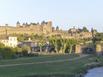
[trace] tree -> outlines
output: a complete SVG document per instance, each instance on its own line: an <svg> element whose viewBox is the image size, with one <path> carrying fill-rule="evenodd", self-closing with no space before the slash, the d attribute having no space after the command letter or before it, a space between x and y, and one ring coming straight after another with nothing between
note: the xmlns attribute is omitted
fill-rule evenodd
<svg viewBox="0 0 103 77"><path fill-rule="evenodd" d="M59 29L58 25L56 28L57 32Z"/></svg>
<svg viewBox="0 0 103 77"><path fill-rule="evenodd" d="M49 38L49 41L51 44L55 49L56 53L59 53L61 47L61 43L60 39L59 39L56 37L53 37Z"/></svg>
<svg viewBox="0 0 103 77"><path fill-rule="evenodd" d="M23 57L24 56L28 56L28 53L32 51L31 50L30 46L24 45L22 48Z"/></svg>
<svg viewBox="0 0 103 77"><path fill-rule="evenodd" d="M89 32L89 29L88 31L87 27L84 26L82 30L84 32Z"/></svg>
<svg viewBox="0 0 103 77"><path fill-rule="evenodd" d="M92 39L95 43L98 42L103 41L103 33L96 33L94 39Z"/></svg>
<svg viewBox="0 0 103 77"><path fill-rule="evenodd" d="M60 39L61 45L60 53L65 53L67 46L68 42L67 44L67 39Z"/></svg>
<svg viewBox="0 0 103 77"><path fill-rule="evenodd" d="M18 36L18 41L23 41L28 40L29 35L27 34L21 34L19 35Z"/></svg>
<svg viewBox="0 0 103 77"><path fill-rule="evenodd" d="M15 53L13 48L5 47L4 48L0 48L0 53L3 59L9 59L14 58L12 57L16 54Z"/></svg>
<svg viewBox="0 0 103 77"><path fill-rule="evenodd" d="M40 52L42 52L42 47L44 46L45 42L45 41L46 40L43 39L39 40L39 42Z"/></svg>
<svg viewBox="0 0 103 77"><path fill-rule="evenodd" d="M0 43L0 48L4 48L6 46L4 44Z"/></svg>
<svg viewBox="0 0 103 77"><path fill-rule="evenodd" d="M22 48L19 47L15 47L14 50L14 52L22 52Z"/></svg>
<svg viewBox="0 0 103 77"><path fill-rule="evenodd" d="M101 40L101 34L96 32L98 31L92 28L91 30L92 34L92 41L95 46L96 42Z"/></svg>
<svg viewBox="0 0 103 77"><path fill-rule="evenodd" d="M20 25L20 22L18 20L16 24L19 25Z"/></svg>
<svg viewBox="0 0 103 77"><path fill-rule="evenodd" d="M57 52L57 41L56 43L57 39L53 37L48 39L50 40L49 41L53 47L54 47L56 52Z"/></svg>
<svg viewBox="0 0 103 77"><path fill-rule="evenodd" d="M73 49L73 46L78 43L77 42L75 39L70 39L67 41L69 48L69 54L71 54Z"/></svg>
<svg viewBox="0 0 103 77"><path fill-rule="evenodd" d="M54 46L57 53L65 53L67 48L69 52L67 53L71 54L73 49L73 46L78 42L76 40L72 39L66 39L54 37L53 36L50 40L50 43Z"/></svg>

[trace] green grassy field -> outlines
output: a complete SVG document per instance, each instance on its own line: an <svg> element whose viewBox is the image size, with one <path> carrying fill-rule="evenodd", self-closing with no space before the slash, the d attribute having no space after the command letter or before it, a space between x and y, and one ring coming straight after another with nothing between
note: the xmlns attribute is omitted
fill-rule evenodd
<svg viewBox="0 0 103 77"><path fill-rule="evenodd" d="M84 56L86 55L81 56L75 55L50 55L51 56L47 55L49 56L42 56L34 57L26 58L22 58L11 60L1 60L0 63L0 77L35 77L39 76L43 77L44 75L44 77L50 75L55 75L55 76L57 75L59 77L65 75L68 77L69 76L71 77L75 75L83 72L84 69L85 71L86 66L87 68L86 64L95 62L95 61L97 57L95 56L90 56L92 55L86 56L88 55ZM99 57L99 61L102 62L103 62L103 58L102 60L103 57Z"/></svg>

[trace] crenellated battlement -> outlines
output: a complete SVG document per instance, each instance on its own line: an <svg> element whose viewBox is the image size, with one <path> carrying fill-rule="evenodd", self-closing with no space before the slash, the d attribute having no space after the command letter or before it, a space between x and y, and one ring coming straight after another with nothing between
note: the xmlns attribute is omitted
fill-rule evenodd
<svg viewBox="0 0 103 77"><path fill-rule="evenodd" d="M8 25L2 26L0 28L0 35L4 35L6 32L7 30L7 34L39 34L37 35L42 34L47 34L52 33L52 22L50 21L46 22L44 21L41 23L29 23L31 24L26 23L20 24L20 22L18 22L16 23L16 27L12 26L8 26L10 25L6 26Z"/></svg>
<svg viewBox="0 0 103 77"><path fill-rule="evenodd" d="M35 34L39 35L52 36L60 36L64 38L73 38L77 39L82 38L91 38L92 36L92 32L83 32L82 29L78 29L72 28L66 31L59 29L59 27L54 28L52 25L52 22L50 21L46 22L44 21L40 23L29 23L31 24L26 23L20 24L20 22L17 22L15 28L14 26L10 26L6 24L5 26L0 26L0 35L4 36L5 35L20 34L28 34L29 35L34 34L35 36Z"/></svg>

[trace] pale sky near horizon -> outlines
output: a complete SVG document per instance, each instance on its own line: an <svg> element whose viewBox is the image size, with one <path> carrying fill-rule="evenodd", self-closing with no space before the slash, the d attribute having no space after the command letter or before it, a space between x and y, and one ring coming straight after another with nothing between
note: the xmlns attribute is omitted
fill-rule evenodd
<svg viewBox="0 0 103 77"><path fill-rule="evenodd" d="M6 23L14 25L17 21L20 21L21 23L26 22L40 22L44 20L46 21L50 20L53 21L53 26L58 26L63 29L67 29L72 27L75 26L78 28L79 27L85 26L89 28L89 29L93 27L97 29L99 31L103 31L103 0L0 0L0 24L4 24Z"/></svg>

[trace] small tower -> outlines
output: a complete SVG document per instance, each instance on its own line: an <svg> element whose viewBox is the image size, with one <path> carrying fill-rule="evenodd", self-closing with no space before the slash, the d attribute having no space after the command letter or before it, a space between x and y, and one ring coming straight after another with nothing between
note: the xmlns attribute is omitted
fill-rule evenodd
<svg viewBox="0 0 103 77"><path fill-rule="evenodd" d="M21 26L19 21L17 21L16 26L16 27L20 27Z"/></svg>
<svg viewBox="0 0 103 77"><path fill-rule="evenodd" d="M57 31L59 31L59 27L57 25L56 30Z"/></svg>

